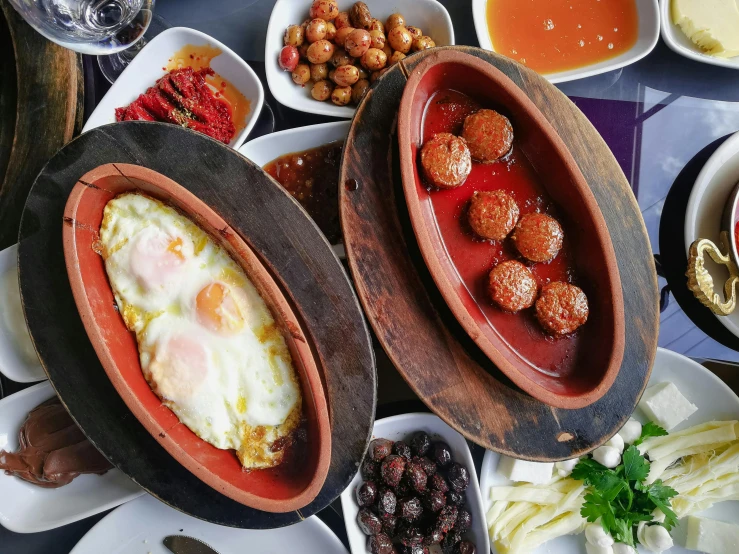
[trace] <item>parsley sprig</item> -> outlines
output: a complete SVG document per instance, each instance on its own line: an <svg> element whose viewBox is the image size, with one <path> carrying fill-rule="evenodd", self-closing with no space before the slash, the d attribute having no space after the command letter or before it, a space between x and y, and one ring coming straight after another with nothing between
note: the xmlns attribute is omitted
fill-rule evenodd
<svg viewBox="0 0 739 554"><path fill-rule="evenodd" d="M590 522L600 521L605 531L611 534L615 541L636 547L636 529L639 522L651 522L655 519L652 514L656 507L666 516L662 525L669 531L677 522L677 517L671 507L670 499L679 493L659 480L650 484L644 483L649 473L650 463L638 450L637 445L652 436L664 436L668 433L656 424L649 423L643 426L641 437L624 451L621 464L614 469L609 469L590 458L581 459L573 470L571 477L585 482L588 488L580 514Z"/></svg>

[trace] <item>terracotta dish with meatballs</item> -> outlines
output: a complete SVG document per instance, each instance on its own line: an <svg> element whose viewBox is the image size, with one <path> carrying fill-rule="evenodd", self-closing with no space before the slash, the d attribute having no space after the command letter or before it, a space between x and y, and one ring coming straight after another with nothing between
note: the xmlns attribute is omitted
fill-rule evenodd
<svg viewBox="0 0 739 554"><path fill-rule="evenodd" d="M587 406L602 397L614 381L623 360L624 334L623 296L614 250L601 210L570 152L547 119L512 81L486 61L454 50L440 50L417 65L409 77L400 106L398 129L403 187L412 225L424 260L452 314L489 359L525 392L552 406L573 409Z"/></svg>

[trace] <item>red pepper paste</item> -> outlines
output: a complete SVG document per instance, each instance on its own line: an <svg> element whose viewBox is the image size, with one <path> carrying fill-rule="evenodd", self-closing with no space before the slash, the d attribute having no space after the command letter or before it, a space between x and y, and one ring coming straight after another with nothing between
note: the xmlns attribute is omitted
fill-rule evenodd
<svg viewBox="0 0 739 554"><path fill-rule="evenodd" d="M138 120L168 122L198 131L224 143L229 144L236 132L233 122L231 109L227 102L217 98L205 80L206 75L213 75L214 71L208 67L195 71L189 67L171 71L128 106L116 109L116 121Z"/></svg>

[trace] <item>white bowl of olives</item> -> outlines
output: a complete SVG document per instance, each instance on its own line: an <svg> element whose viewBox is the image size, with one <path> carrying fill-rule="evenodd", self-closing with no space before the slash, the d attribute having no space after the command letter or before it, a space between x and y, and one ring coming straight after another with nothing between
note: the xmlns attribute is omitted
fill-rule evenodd
<svg viewBox="0 0 739 554"><path fill-rule="evenodd" d="M283 105L304 112L351 119L359 102L371 83L395 62L423 49L454 44L454 33L451 19L446 9L436 0L370 0L365 3L340 0L276 0L268 25L265 53L267 83L274 97Z"/></svg>

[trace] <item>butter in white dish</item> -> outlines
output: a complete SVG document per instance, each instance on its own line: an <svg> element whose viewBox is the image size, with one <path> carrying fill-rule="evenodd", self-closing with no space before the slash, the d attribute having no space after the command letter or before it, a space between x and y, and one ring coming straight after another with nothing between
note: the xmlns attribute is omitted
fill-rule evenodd
<svg viewBox="0 0 739 554"><path fill-rule="evenodd" d="M705 53L714 56L726 58L739 56L739 7L736 0L672 0L671 9L671 16L673 21L692 42Z"/></svg>
<svg viewBox="0 0 739 554"><path fill-rule="evenodd" d="M669 431L690 417L698 408L693 404L682 394L674 383L666 382L649 387L645 392L638 406L650 420Z"/></svg>
<svg viewBox="0 0 739 554"><path fill-rule="evenodd" d="M686 544L686 548L702 552L706 554L736 554L739 550L739 526L707 518L695 516L689 516Z"/></svg>

